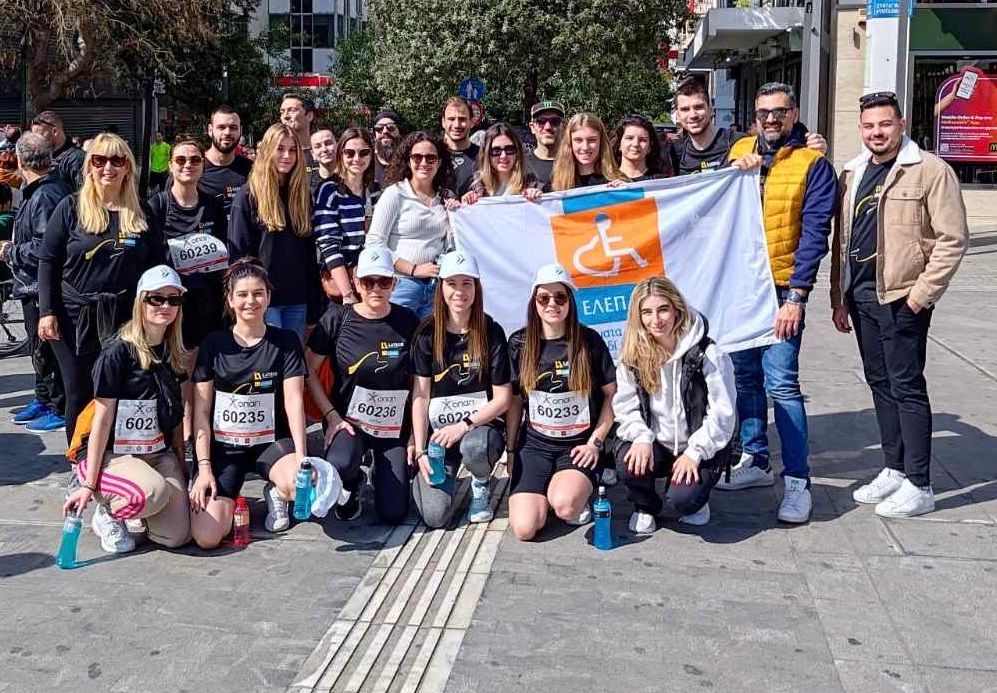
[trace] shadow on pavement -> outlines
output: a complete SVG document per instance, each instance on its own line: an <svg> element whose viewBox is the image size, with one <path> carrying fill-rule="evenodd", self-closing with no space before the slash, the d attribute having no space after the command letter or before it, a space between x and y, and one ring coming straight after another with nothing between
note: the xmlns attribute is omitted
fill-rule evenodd
<svg viewBox="0 0 997 693"><path fill-rule="evenodd" d="M0 579L24 574L39 569L54 565L54 555L40 552L24 552L4 555L0 555Z"/></svg>
<svg viewBox="0 0 997 693"><path fill-rule="evenodd" d="M6 462L0 469L0 486L12 486L43 479L54 473L69 471L68 463L62 454L41 454L46 449L38 435L30 433L2 433L0 437L0 448L4 449Z"/></svg>

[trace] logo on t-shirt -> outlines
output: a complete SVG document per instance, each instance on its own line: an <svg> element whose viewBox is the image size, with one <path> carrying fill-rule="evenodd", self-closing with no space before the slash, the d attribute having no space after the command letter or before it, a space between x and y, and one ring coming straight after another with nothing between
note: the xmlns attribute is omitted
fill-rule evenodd
<svg viewBox="0 0 997 693"><path fill-rule="evenodd" d="M381 358L396 358L400 356L401 349L404 347L404 342L391 342L381 341L379 345L379 354Z"/></svg>
<svg viewBox="0 0 997 693"><path fill-rule="evenodd" d="M253 388L265 390L273 387L273 381L278 375L277 371L272 371L264 372L258 371L253 373Z"/></svg>

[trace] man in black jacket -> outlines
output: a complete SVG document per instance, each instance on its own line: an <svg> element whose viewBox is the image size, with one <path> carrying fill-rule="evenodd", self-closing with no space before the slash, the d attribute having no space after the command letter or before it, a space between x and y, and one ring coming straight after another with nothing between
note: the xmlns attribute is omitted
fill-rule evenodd
<svg viewBox="0 0 997 693"><path fill-rule="evenodd" d="M54 111L49 110L39 113L32 121L32 133L42 136L51 145L53 162L52 167L58 171L74 190L78 190L82 183L82 171L85 154L82 149L76 147L66 133L63 119Z"/></svg>
<svg viewBox="0 0 997 693"><path fill-rule="evenodd" d="M13 273L13 297L21 299L26 330L29 341L35 373L35 398L27 407L14 416L14 423L27 425L27 430L34 432L60 430L64 427L65 392L56 360L49 344L38 339L37 326L39 316L37 290L38 252L48 220L59 201L73 192L71 185L53 165L52 147L43 136L26 132L16 144L18 164L26 184L23 190L23 200L15 218L13 240L0 244L0 259L9 265Z"/></svg>

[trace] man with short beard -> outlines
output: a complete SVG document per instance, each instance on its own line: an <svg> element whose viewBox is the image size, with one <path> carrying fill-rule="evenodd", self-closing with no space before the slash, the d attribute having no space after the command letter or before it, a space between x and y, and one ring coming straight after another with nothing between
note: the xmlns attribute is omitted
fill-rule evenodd
<svg viewBox="0 0 997 693"><path fill-rule="evenodd" d="M375 115L373 128L375 147L375 166L374 179L382 187L395 151L402 138L401 129L401 120L396 112L389 110L382 110Z"/></svg>
<svg viewBox="0 0 997 693"><path fill-rule="evenodd" d="M205 154L206 159L203 173L198 183L198 188L201 192L221 200L228 217L235 193L245 183L252 166L251 159L234 154L242 133L240 116L231 106L221 105L212 112L207 127L207 132L212 144Z"/></svg>
<svg viewBox="0 0 997 693"><path fill-rule="evenodd" d="M444 134L444 141L450 153L454 177L455 192L459 197L468 192L477 170L479 147L469 141L471 111L468 103L460 97L452 97L444 105L441 122Z"/></svg>
<svg viewBox="0 0 997 693"><path fill-rule="evenodd" d="M310 180L310 188L313 192L323 182L320 174L319 167L313 154L311 142L311 130L313 121L315 117L315 106L312 100L294 93L288 93L283 96L279 109L281 122L293 131L304 152L305 157L306 171Z"/></svg>
<svg viewBox="0 0 997 693"><path fill-rule="evenodd" d="M538 187L542 189L550 183L558 140L564 120L564 109L560 103L553 101L542 101L532 105L529 126L536 142L535 147L525 153L525 162L528 169L538 179Z"/></svg>
<svg viewBox="0 0 997 693"><path fill-rule="evenodd" d="M47 110L36 115L32 121L31 131L43 137L50 145L53 151L53 165L71 186L78 189L82 183L82 170L84 162L85 153L67 138L63 119L55 111Z"/></svg>

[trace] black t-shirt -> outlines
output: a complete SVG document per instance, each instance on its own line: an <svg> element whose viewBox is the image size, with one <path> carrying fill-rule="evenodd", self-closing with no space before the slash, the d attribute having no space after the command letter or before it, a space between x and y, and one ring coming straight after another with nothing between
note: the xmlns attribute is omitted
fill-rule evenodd
<svg viewBox="0 0 997 693"><path fill-rule="evenodd" d="M852 229L848 254L851 279L849 289L855 301L877 301L876 279L878 235L877 231L878 203L885 181L896 160L895 158L880 164L870 161L856 190Z"/></svg>
<svg viewBox="0 0 997 693"><path fill-rule="evenodd" d="M485 315L489 362L485 365L470 361L468 335L446 332L444 346L444 366L435 363L433 353L433 322L429 321L416 337L412 350L414 373L419 376L431 378L430 389L430 421L433 428L456 423L481 407L480 394L484 392L486 401L493 398L492 386L509 384L511 379L507 341L502 327L490 317ZM479 395L478 401L473 403L466 399L468 395Z"/></svg>
<svg viewBox="0 0 997 693"><path fill-rule="evenodd" d="M387 164L382 164L380 160L375 157L374 162L374 180L382 189L384 186L384 182L387 176L389 165Z"/></svg>
<svg viewBox="0 0 997 693"><path fill-rule="evenodd" d="M346 419L357 387L374 391L410 391L412 374L411 343L419 322L412 310L393 304L389 314L381 319L369 319L356 312L352 307L332 304L319 320L308 340L308 347L316 354L329 358L335 382L331 400L338 413ZM404 411L401 435L407 435L409 416L406 396L401 402L395 401L393 406L404 406Z"/></svg>
<svg viewBox="0 0 997 693"><path fill-rule="evenodd" d="M539 188L543 189L550 183L552 176L554 161L553 159L541 159L535 155L534 150L528 150L525 155L525 160L527 168L537 179Z"/></svg>
<svg viewBox="0 0 997 693"><path fill-rule="evenodd" d="M508 341L514 391L524 397L526 416L526 436L531 443L557 449L574 446L586 442L598 420L604 400L603 386L616 382L615 366L609 350L601 336L589 327L581 326L582 334L586 342L592 378L590 393L573 393L568 389L571 367L568 357L567 339L542 340L538 371L539 375L531 393L526 392L520 380L520 361L525 342L525 328L513 333ZM584 426L584 411L587 405L589 422Z"/></svg>
<svg viewBox="0 0 997 693"><path fill-rule="evenodd" d="M715 137L707 148L702 150L697 149L688 136L684 134L670 144L668 151L673 171L678 175L684 175L722 168L727 165L728 157L733 143L745 136L745 133L735 133L726 128L717 129Z"/></svg>
<svg viewBox="0 0 997 693"><path fill-rule="evenodd" d="M302 347L299 338L293 331L267 326L264 336L255 346L243 347L237 342L230 328L219 330L207 336L201 344L192 379L195 383L213 381L215 396L211 414L211 421L217 437L216 419L222 419L225 424L240 424L239 420L231 421L227 415L216 417L221 393L247 396L272 395L272 399L255 397L248 404L247 411L272 401L271 419L274 423L273 436L277 439L291 437L284 401L283 383L286 379L306 375Z"/></svg>
<svg viewBox="0 0 997 693"><path fill-rule="evenodd" d="M303 148L306 165L306 172L309 177L310 190L313 194L317 188L324 180L321 176L319 163L315 160L311 148Z"/></svg>
<svg viewBox="0 0 997 693"><path fill-rule="evenodd" d="M179 270L184 286L189 289L199 290L221 281L221 271L204 272L200 269L215 256L210 248L206 250L201 244L174 243L171 248L170 242L193 233L210 235L221 241L214 249L226 249L227 235L227 216L221 201L200 190L198 192L198 200L194 207L187 208L180 205L168 189L152 195L149 200L150 222L160 233L164 242L165 256L168 264ZM227 267L227 259L225 264L216 265L218 271Z"/></svg>
<svg viewBox="0 0 997 693"><path fill-rule="evenodd" d="M469 190L477 171L477 160L479 152L479 147L472 143L465 149L460 151L450 150L457 194L460 196L464 195Z"/></svg>
<svg viewBox="0 0 997 693"><path fill-rule="evenodd" d="M199 190L221 201L226 215L228 216L236 191L245 184L253 163L250 159L242 156L236 155L232 162L225 166L216 166L206 159L204 163L204 171L198 183Z"/></svg>

